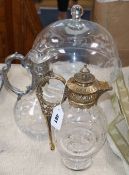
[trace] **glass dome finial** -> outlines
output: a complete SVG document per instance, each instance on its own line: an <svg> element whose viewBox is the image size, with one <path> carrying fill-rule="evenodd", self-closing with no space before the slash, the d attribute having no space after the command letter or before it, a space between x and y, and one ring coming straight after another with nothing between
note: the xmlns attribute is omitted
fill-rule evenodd
<svg viewBox="0 0 129 175"><path fill-rule="evenodd" d="M74 5L71 9L72 20L73 19L80 19L83 14L83 8L79 5Z"/></svg>

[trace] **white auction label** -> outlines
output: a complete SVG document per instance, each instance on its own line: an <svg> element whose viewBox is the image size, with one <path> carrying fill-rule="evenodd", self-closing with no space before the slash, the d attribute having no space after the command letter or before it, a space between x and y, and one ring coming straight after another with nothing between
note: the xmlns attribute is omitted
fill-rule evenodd
<svg viewBox="0 0 129 175"><path fill-rule="evenodd" d="M63 120L64 113L62 109L61 105L57 105L59 106L54 107L51 120L51 124L55 129L60 130L61 128L61 127Z"/></svg>

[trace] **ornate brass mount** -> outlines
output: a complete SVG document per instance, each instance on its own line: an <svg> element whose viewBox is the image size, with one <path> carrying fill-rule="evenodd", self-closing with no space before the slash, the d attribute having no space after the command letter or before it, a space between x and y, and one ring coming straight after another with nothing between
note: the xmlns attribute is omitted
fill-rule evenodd
<svg viewBox="0 0 129 175"><path fill-rule="evenodd" d="M75 107L82 108L89 108L95 104L96 104L98 99L100 95L106 91L110 90L112 89L107 82L99 81L96 79L94 75L90 73L89 68L88 70L87 65L85 65L80 71L80 72L75 74L74 77L70 78L67 82L66 87L65 93L66 92L69 103Z"/></svg>
<svg viewBox="0 0 129 175"><path fill-rule="evenodd" d="M55 148L55 146L53 140L51 128L51 118L53 110L54 107L60 104L58 103L51 103L45 100L43 96L43 88L47 82L48 84L50 79L55 79L60 81L64 84L66 83L65 79L62 77L57 75L52 72L50 72L49 75L44 78L42 78L40 82L38 84L36 90L36 94L39 101L42 112L45 118L48 129L48 132L50 144L51 150L54 150ZM61 102L62 102L66 99L65 98L64 96Z"/></svg>

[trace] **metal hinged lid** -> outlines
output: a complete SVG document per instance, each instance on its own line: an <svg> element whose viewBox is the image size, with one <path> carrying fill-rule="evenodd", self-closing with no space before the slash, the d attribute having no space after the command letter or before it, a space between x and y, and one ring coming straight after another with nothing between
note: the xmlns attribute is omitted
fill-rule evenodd
<svg viewBox="0 0 129 175"><path fill-rule="evenodd" d="M84 108L88 108L92 106L97 103L97 101L100 95L106 91L111 90L111 88L107 82L99 81L96 79L94 75L90 73L89 68L88 70L87 65L85 65L80 71L80 72L75 74L74 77L70 78L67 83L67 96L69 100L70 103L76 107Z"/></svg>

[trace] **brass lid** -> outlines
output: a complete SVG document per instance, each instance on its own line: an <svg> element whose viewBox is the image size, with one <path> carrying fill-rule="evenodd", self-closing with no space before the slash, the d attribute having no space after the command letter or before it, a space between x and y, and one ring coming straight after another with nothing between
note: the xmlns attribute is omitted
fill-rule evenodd
<svg viewBox="0 0 129 175"><path fill-rule="evenodd" d="M99 86L98 80L97 82L94 75L90 73L89 68L88 70L87 65L85 65L80 71L80 72L75 74L74 77L70 78L67 83L67 85L68 89L69 89L74 92L77 93L85 95L93 93L95 93L97 90L98 92Z"/></svg>
<svg viewBox="0 0 129 175"><path fill-rule="evenodd" d="M111 89L108 84L107 82L99 81L96 79L94 75L90 73L90 71L87 67L87 65L85 65L80 71L80 72L75 74L73 78L72 76L67 82L67 96L70 103L76 107L84 108L88 108L92 106L97 103L97 101L100 95L106 91Z"/></svg>
<svg viewBox="0 0 129 175"><path fill-rule="evenodd" d="M79 73L77 73L74 75L74 79L75 79L77 83L80 83L85 85L93 83L95 79L94 75L92 75L87 67L87 65L84 65L84 68L81 69Z"/></svg>

